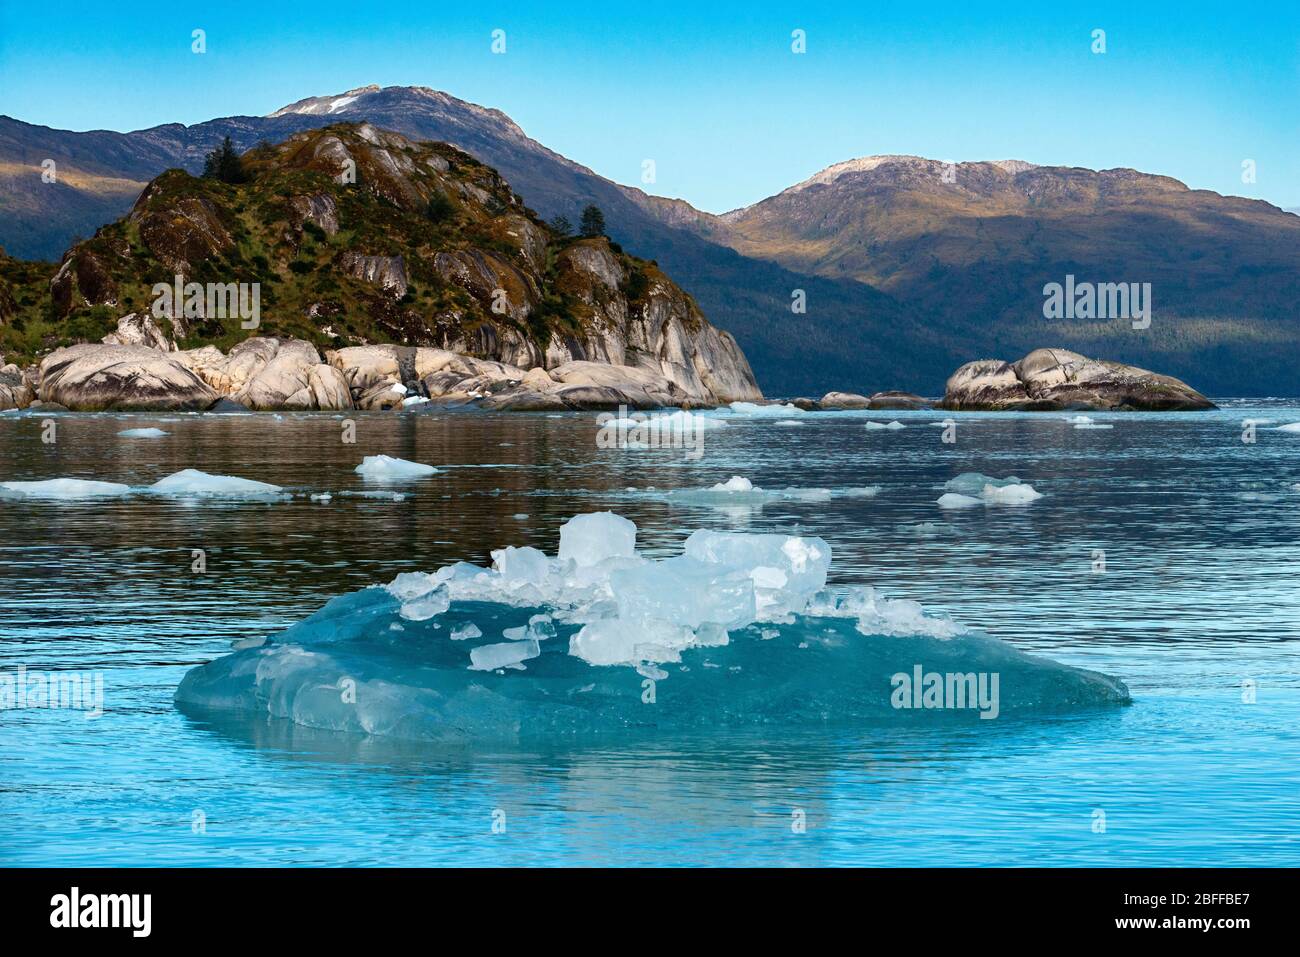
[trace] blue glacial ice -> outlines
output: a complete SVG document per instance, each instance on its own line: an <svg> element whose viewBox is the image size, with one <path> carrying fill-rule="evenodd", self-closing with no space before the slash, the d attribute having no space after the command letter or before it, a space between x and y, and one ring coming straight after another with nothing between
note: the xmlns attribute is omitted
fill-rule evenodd
<svg viewBox="0 0 1300 957"><path fill-rule="evenodd" d="M493 550L491 568L459 562L428 572L405 572L390 582L334 598L312 616L273 636L241 642L237 650L188 672L174 695L178 706L192 714L246 713L323 729L459 744L746 726L840 725L975 718L972 709L899 707L898 676L996 677L997 716L1127 704L1129 693L1120 680L1032 656L947 618L928 615L917 602L886 599L870 587L827 588L832 549L821 537L693 531L677 556L655 561L637 553L635 524L609 512L576 516L562 527L557 557L527 546Z"/></svg>

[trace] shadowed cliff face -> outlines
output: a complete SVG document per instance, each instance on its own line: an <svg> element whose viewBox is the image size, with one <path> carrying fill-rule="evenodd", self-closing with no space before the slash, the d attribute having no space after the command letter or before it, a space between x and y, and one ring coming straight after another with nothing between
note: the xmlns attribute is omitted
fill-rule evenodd
<svg viewBox="0 0 1300 957"><path fill-rule="evenodd" d="M207 299L196 308L154 316L165 335L183 349L211 344L226 349L253 334L305 340L324 350L375 343L432 346L521 367L554 368L579 359L651 369L701 401L757 397L752 371L732 338L710 326L694 302L654 264L630 256L603 237L575 239L558 235L536 216L496 171L446 143L417 143L367 124L342 124L295 135L280 145L259 147L243 157L248 181L234 185L172 169L149 183L127 216L74 246L47 272L11 261L0 270L0 339L10 354L30 355L76 339L95 341L115 331L121 316L154 312L158 284L257 287L260 307L256 326Z"/></svg>

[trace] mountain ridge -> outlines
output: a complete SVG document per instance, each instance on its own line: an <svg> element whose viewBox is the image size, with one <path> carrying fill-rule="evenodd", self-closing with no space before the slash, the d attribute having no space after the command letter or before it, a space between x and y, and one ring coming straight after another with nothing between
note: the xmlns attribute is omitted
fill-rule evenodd
<svg viewBox="0 0 1300 957"><path fill-rule="evenodd" d="M536 142L503 113L427 88L359 87L345 93L301 99L265 117L224 117L189 127L172 124L130 134L67 134L101 139L63 145L107 155L106 172L135 175L164 161L195 170L204 151L229 134L242 149L329 122L369 120L415 138L449 141L497 169L541 216L576 216L591 201L604 208L610 231L629 251L658 262L695 297L712 322L738 336L765 390L790 396L844 388L867 393L889 387L937 395L948 372L975 356L1023 354L1049 340L1063 347L1167 371L1219 395L1293 391L1300 336L1288 297L1300 294L1300 265L1284 255L1296 218L1263 201L1193 190L1171 178L1129 170L1093 171L1008 160L947 164L921 157L886 163L864 156L826 168L839 171L830 181L793 188L720 216L610 180ZM1041 313L1043 285L1069 273L1097 280L1154 279L1158 314L1151 331L1140 336L1115 323L1047 324ZM0 119L0 163L24 145L30 161L49 143ZM0 226L0 246L27 224L44 230L49 210L38 207ZM1055 195L1088 194L1102 214L1083 216L1081 204L1066 214L1052 213ZM315 102L335 104L355 93L357 98L330 114L285 112ZM103 211L81 195L83 224ZM807 299L807 314L791 311L797 290ZM949 168L956 173L955 191L938 175ZM816 213L780 205L824 203ZM1017 176L1033 188L1011 189ZM58 226L67 233L71 211ZM1242 226L1241 218L1269 219Z"/></svg>

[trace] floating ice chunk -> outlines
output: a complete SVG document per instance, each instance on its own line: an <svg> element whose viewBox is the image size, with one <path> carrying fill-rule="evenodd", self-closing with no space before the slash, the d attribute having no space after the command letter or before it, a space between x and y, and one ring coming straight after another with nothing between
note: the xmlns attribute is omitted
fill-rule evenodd
<svg viewBox="0 0 1300 957"><path fill-rule="evenodd" d="M969 496L980 494L986 486L998 487L1019 484L1021 479L1011 476L1001 479L979 473L963 473L946 482L943 488L947 491Z"/></svg>
<svg viewBox="0 0 1300 957"><path fill-rule="evenodd" d="M660 620L693 629L708 622L727 628L741 627L754 620L757 610L754 582L745 568L722 567L718 564L689 556L679 556L633 568L614 571L610 577L610 587L615 597L620 618L630 621Z"/></svg>
<svg viewBox="0 0 1300 957"><path fill-rule="evenodd" d="M136 428L124 430L118 433L119 436L129 438L159 438L170 434L158 428L148 427L150 428Z"/></svg>
<svg viewBox="0 0 1300 957"><path fill-rule="evenodd" d="M70 478L33 481L14 481L0 483L0 493L7 493L12 496L34 499L61 500L112 497L129 494L133 491L130 486L117 483Z"/></svg>
<svg viewBox="0 0 1300 957"><path fill-rule="evenodd" d="M406 395L408 391L407 387L404 384L396 383L390 387L390 391L399 395Z"/></svg>
<svg viewBox="0 0 1300 957"><path fill-rule="evenodd" d="M540 647L535 640L525 640L483 645L471 649L470 654L471 662L469 670L488 671L521 666L522 662L541 656Z"/></svg>
<svg viewBox="0 0 1300 957"><path fill-rule="evenodd" d="M981 499L963 494L949 492L942 495L937 500L937 504L942 508L954 509L959 508L967 508L982 505Z"/></svg>
<svg viewBox="0 0 1300 957"><path fill-rule="evenodd" d="M636 524L610 511L575 516L561 526L558 556L561 560L571 560L579 567L590 567L610 558L629 558L635 556Z"/></svg>
<svg viewBox="0 0 1300 957"><path fill-rule="evenodd" d="M825 580L830 548L817 538L696 532L679 559L610 558L588 568L545 556L546 577L518 592L498 571L456 562L433 573L437 593L451 592L453 616L463 615L468 601L482 630L460 616L447 621L456 642L520 627L521 608L529 618L520 640L467 646L434 639L438 624L402 618L403 606L433 598L433 591L404 602L388 588L368 588L335 598L315 614L257 646L235 651L188 672L175 695L179 707L268 715L315 728L452 742L569 738L574 733L622 734L648 722L640 693L642 679L665 680L672 661L672 707L657 710L652 722L662 729L697 729L702 726L897 722L907 718L892 705L888 676L923 662L942 662L947 672L999 672L1003 712L1124 704L1130 697L1116 679L1025 655L1007 644L924 614L915 602L885 600L866 588L839 594L806 590ZM728 617L727 599L710 594L726 587L744 595L746 588L780 601L738 630L712 619ZM475 678L465 668L481 671L522 670L523 663L537 657L554 630L541 675L515 678L506 695L498 681ZM665 578L687 581L687 596L654 595L648 587L660 579L627 573L668 564ZM399 576L392 585L400 593L421 592L426 582ZM358 694L351 702L336 693L343 676L357 681ZM635 618L623 615L625 579ZM683 621L705 618L692 629ZM595 672L594 666L624 666Z"/></svg>
<svg viewBox="0 0 1300 957"><path fill-rule="evenodd" d="M698 530L686 539L684 556L747 573L754 586L754 599L759 617L774 617L792 611L801 610L809 597L824 587L831 558L831 547L821 538L787 536L776 534L756 535ZM703 619L724 623L721 619Z"/></svg>
<svg viewBox="0 0 1300 957"><path fill-rule="evenodd" d="M714 484L708 491L721 492L748 492L754 489L752 482L748 479L742 476L734 476L725 482Z"/></svg>
<svg viewBox="0 0 1300 957"><path fill-rule="evenodd" d="M1275 430L1290 433L1300 433L1300 422L1295 422L1277 426Z"/></svg>
<svg viewBox="0 0 1300 957"><path fill-rule="evenodd" d="M790 419L783 419L777 421L774 425L781 426L794 426L801 427L806 425L807 423L801 421Z"/></svg>
<svg viewBox="0 0 1300 957"><path fill-rule="evenodd" d="M1028 484L1013 484L1000 486L986 485L981 494L982 498L986 501L998 504L1026 504L1044 496Z"/></svg>
<svg viewBox="0 0 1300 957"><path fill-rule="evenodd" d="M437 473L438 469L430 465L413 462L381 454L373 456L366 456L361 464L356 467L355 472L370 480L385 481L399 481L423 478Z"/></svg>
<svg viewBox="0 0 1300 957"><path fill-rule="evenodd" d="M1080 430L1108 430L1114 428L1113 424L1105 423L1081 422L1075 424L1073 428Z"/></svg>
<svg viewBox="0 0 1300 957"><path fill-rule="evenodd" d="M875 421L867 421L863 426L868 430L897 430L906 428L903 424L895 420L887 423L883 423Z"/></svg>
<svg viewBox="0 0 1300 957"><path fill-rule="evenodd" d="M401 405L404 407L408 407L426 403L430 401L428 398L421 396L407 396L402 400Z"/></svg>
<svg viewBox="0 0 1300 957"><path fill-rule="evenodd" d="M582 659L592 665L604 666L617 665L634 665L642 661L673 662L680 660L680 649L690 647L695 637L692 630L683 626L661 621L645 621L633 627L617 619L605 619L586 624L570 638L569 654Z"/></svg>
<svg viewBox="0 0 1300 957"><path fill-rule="evenodd" d="M1066 417L1063 421L1076 425L1092 424L1094 420L1090 417L1086 415L1076 415L1072 417Z"/></svg>
<svg viewBox="0 0 1300 957"><path fill-rule="evenodd" d="M322 503L327 503L331 501L333 496L328 492L323 493L314 493L310 495L310 500Z"/></svg>
<svg viewBox="0 0 1300 957"><path fill-rule="evenodd" d="M405 602L413 600L429 593L438 588L440 584L434 576L424 572L407 572L398 574L385 588L391 594L400 601Z"/></svg>
<svg viewBox="0 0 1300 957"><path fill-rule="evenodd" d="M451 604L450 591L444 584L416 599L405 602L401 607L399 613L402 618L411 621L427 621L447 611Z"/></svg>
<svg viewBox="0 0 1300 957"><path fill-rule="evenodd" d="M965 629L946 617L927 616L919 603L911 600L894 600L882 598L872 586L850 586L837 593L827 590L819 593L808 603L808 614L824 617L849 617L857 619L857 630L864 635L897 636L926 635L937 638L950 639L964 633Z"/></svg>
<svg viewBox="0 0 1300 957"><path fill-rule="evenodd" d="M493 568L507 586L540 585L545 582L550 573L550 566L548 557L538 549L527 546L519 547L510 546L490 552L493 559Z"/></svg>
<svg viewBox="0 0 1300 957"><path fill-rule="evenodd" d="M529 518L529 513L516 513L512 515L513 519L522 521Z"/></svg>
<svg viewBox="0 0 1300 957"><path fill-rule="evenodd" d="M736 401L728 405L732 412L739 415L755 417L776 417L785 418L807 414L805 410L791 404L781 404L777 403L762 405L750 402Z"/></svg>
<svg viewBox="0 0 1300 957"><path fill-rule="evenodd" d="M178 496L249 498L277 496L283 492L279 486L238 477L215 475L192 469L186 469L161 479L144 490L156 494Z"/></svg>

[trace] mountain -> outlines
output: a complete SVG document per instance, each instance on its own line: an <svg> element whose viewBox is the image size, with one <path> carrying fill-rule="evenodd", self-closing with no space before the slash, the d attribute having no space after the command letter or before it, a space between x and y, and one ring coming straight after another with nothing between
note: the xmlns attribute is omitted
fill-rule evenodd
<svg viewBox="0 0 1300 957"><path fill-rule="evenodd" d="M1180 374L1215 394L1296 394L1300 344L1300 219L1266 202L1190 189L1174 179L1123 169L1097 171L1008 161L949 164L913 156L874 156L838 164L757 204L703 221L702 234L741 253L830 278L848 277L874 286L927 318L945 341L961 341L971 357L1027 351L1046 341ZM1045 319L1045 286L1067 284L1150 283L1150 328L1134 329L1128 319Z"/></svg>
<svg viewBox="0 0 1300 957"><path fill-rule="evenodd" d="M424 87L370 87L298 101L266 117L229 117L187 127L174 124L131 133L67 133L0 117L0 244L17 256L57 258L75 231L88 236L115 201L125 213L126 198L81 190L58 199L40 180L40 160L49 156L72 174L141 182L174 165L197 172L203 155L228 135L242 149L331 123L368 121L418 140L447 141L500 171L525 201L545 219L561 213L573 220L588 201L603 207L611 235L627 250L657 263L690 293L712 322L736 335L766 392L787 395L897 388L938 395L949 372L970 359L1028 352L1046 343L1168 372L1211 394L1295 394L1300 341L1293 307L1300 282L1295 240L1300 219L1261 202L1188 189L1173 179L1125 170L1094 171L1015 162L944 164L916 157L871 157L842 163L751 207L717 216L613 182L533 141L506 115ZM1127 322L1044 319L1042 287L1069 275L1086 282L1151 282L1154 307L1150 328L1133 331ZM791 312L797 289L807 301L806 313Z"/></svg>
<svg viewBox="0 0 1300 957"><path fill-rule="evenodd" d="M335 124L250 150L224 178L197 177L172 169L151 180L126 216L71 247L56 269L6 259L0 263L0 348L10 357L32 357L74 339L96 342L143 337L183 351L214 346L225 350L255 335L304 342L326 351L374 343L435 347L521 367L554 369L579 359L646 370L676 386L684 400L714 402L758 397L749 367L733 339L709 325L691 298L652 263L630 256L603 236L580 238L559 234L534 215L496 170L446 143L417 143L367 124ZM196 284L197 298L186 288L183 301L158 299L181 282ZM248 314L231 315L235 285ZM231 298L218 298L214 290L232 289Z"/></svg>

